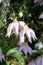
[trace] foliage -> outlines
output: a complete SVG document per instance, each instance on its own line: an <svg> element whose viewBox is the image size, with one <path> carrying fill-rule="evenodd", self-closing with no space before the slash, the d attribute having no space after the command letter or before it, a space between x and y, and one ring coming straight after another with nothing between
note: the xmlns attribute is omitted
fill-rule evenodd
<svg viewBox="0 0 43 65"><path fill-rule="evenodd" d="M0 61L0 65L23 65L28 64L29 61L34 60L38 57L38 56L43 55L43 49L39 50L35 48L35 44L39 42L42 42L43 45L43 18L41 19L42 18L39 19L40 14L42 14L43 12L43 4L41 4L43 1L41 0L41 2L34 3L34 0L0 0L0 13L1 11L0 16L0 46L2 49L3 53L5 57L5 61L4 59L2 63ZM6 31L9 24L9 23L13 22L16 17L17 17L17 20L20 21L24 21L28 26L34 30L38 39L38 41L37 39L34 43L34 40L32 44L31 44L27 41L27 37L26 37L25 43L29 43L27 44L33 49L33 53L34 52L32 56L31 55L29 55L25 56L25 55L18 52L19 46L17 46L17 42L18 44L19 36L18 38L14 35L16 34L12 34L10 38L6 38L5 36L7 31ZM31 58L32 57L32 60Z"/></svg>

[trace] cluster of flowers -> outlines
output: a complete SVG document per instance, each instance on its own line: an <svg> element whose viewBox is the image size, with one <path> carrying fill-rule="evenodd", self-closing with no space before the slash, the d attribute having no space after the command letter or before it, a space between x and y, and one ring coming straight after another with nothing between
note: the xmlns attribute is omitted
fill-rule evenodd
<svg viewBox="0 0 43 65"><path fill-rule="evenodd" d="M18 22L14 22L10 23L7 29L7 32L6 37L11 37L9 36L13 33L16 33L14 34L18 37L19 35L20 39L18 43L19 47L20 45L19 51L21 54L22 50L27 57L28 52L31 56L33 52L33 51L30 46L26 44L27 45L24 45L25 35L26 34L29 42L32 43L32 38L35 42L35 38L36 40L37 38L33 29L30 28L26 25L27 24L22 21L16 21ZM40 50L42 47L43 49L43 44L42 43L38 43L35 45L35 49L36 48ZM2 55L2 51L0 47L0 60L2 63L2 59L5 59L3 53ZM32 63L33 63L33 62L32 61ZM30 64L31 64L31 63L30 62Z"/></svg>
<svg viewBox="0 0 43 65"><path fill-rule="evenodd" d="M33 61L31 61L27 64L30 65L43 65L43 56L40 56L36 58L35 62Z"/></svg>
<svg viewBox="0 0 43 65"><path fill-rule="evenodd" d="M38 57L37 57L35 61L31 61L26 65L43 65L43 55ZM0 46L0 62L2 62L2 60L5 60L4 53L3 55L2 50ZM27 47L25 45L25 50L28 49L30 52L31 50L31 48L27 46ZM24 48L23 45L21 49ZM25 51L25 52L26 52L27 51ZM31 52L30 53L31 55Z"/></svg>
<svg viewBox="0 0 43 65"><path fill-rule="evenodd" d="M15 33L16 36L18 37L19 35L20 39L18 43L19 46L20 46L19 51L21 53L23 50L24 54L27 56L28 52L30 55L32 55L33 51L29 45L24 45L24 40L25 40L25 33L27 35L28 40L30 43L32 43L32 38L35 41L35 39L37 39L37 37L36 36L34 30L30 28L26 24L26 23L24 23L23 21L17 21L17 22L13 22L9 24L8 28L7 28L7 34L6 34L6 37L8 36L9 38L12 33ZM39 65L43 65L43 62L42 61L43 61L43 57L40 56L40 57L39 57L35 60L35 62L32 61L28 63L28 65L38 65L39 64ZM2 49L0 48L0 62L2 62L2 60L5 60L4 54L3 56ZM38 43L35 45L35 48L39 49L40 50L41 48L43 48L43 44L42 43ZM42 64L41 64L42 63Z"/></svg>
<svg viewBox="0 0 43 65"><path fill-rule="evenodd" d="M16 21L18 22L14 22L10 23L7 29L7 33L6 38L7 36L10 37L11 33L16 33L14 34L18 37L19 34L20 39L18 43L19 47L20 45L19 52L22 52L23 51L26 56L28 52L31 56L32 54L32 50L30 46L26 45L24 45L25 35L26 34L29 42L32 43L32 38L35 42L35 38L36 40L37 38L33 29L30 28L26 25L27 24L22 21Z"/></svg>

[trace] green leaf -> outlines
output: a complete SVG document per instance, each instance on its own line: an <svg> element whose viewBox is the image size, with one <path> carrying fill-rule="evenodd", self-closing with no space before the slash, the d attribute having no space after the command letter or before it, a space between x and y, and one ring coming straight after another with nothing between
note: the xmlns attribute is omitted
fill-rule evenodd
<svg viewBox="0 0 43 65"><path fill-rule="evenodd" d="M10 61L6 60L5 63L6 61L6 65L11 65Z"/></svg>
<svg viewBox="0 0 43 65"><path fill-rule="evenodd" d="M11 55L14 57L19 61L24 61L24 57L21 55L23 54L20 54L19 52Z"/></svg>
<svg viewBox="0 0 43 65"><path fill-rule="evenodd" d="M8 56L12 56L12 57L16 58L16 60L20 61L24 61L24 58L22 54L20 53L19 52L17 46L16 48L10 49L7 53Z"/></svg>
<svg viewBox="0 0 43 65"><path fill-rule="evenodd" d="M17 48L10 49L7 53L7 55L13 54L17 52L18 52L18 48L16 47Z"/></svg>

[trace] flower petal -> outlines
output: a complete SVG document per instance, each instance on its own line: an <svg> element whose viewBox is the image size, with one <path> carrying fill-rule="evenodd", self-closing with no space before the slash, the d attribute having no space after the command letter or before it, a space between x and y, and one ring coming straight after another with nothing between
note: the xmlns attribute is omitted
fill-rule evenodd
<svg viewBox="0 0 43 65"><path fill-rule="evenodd" d="M20 45L19 52L22 52L22 50L27 57L27 53L30 53L28 54L32 55L32 51L31 47L30 47L26 45L27 46L22 45L21 47Z"/></svg>
<svg viewBox="0 0 43 65"><path fill-rule="evenodd" d="M31 39L33 39L35 42L35 38L36 40L37 38L33 29L29 28L28 28L26 32L27 35L31 43L32 43Z"/></svg>
<svg viewBox="0 0 43 65"><path fill-rule="evenodd" d="M25 30L24 29L20 31L20 43L22 43L23 42L24 44L24 38L25 40L24 34L25 36Z"/></svg>
<svg viewBox="0 0 43 65"><path fill-rule="evenodd" d="M7 29L7 33L6 38L8 36L9 38L13 29L13 34L14 32L17 37L19 33L19 26L18 22L13 22L11 23L10 23Z"/></svg>
<svg viewBox="0 0 43 65"><path fill-rule="evenodd" d="M36 65L36 63L32 61L27 64L29 65Z"/></svg>
<svg viewBox="0 0 43 65"><path fill-rule="evenodd" d="M30 31L27 29L26 32L27 38L28 36L28 40L31 44L32 43Z"/></svg>

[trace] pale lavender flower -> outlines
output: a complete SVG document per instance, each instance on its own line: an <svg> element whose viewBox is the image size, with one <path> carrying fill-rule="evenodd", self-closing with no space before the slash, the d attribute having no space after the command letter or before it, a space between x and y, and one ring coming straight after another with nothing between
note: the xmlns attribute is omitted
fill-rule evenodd
<svg viewBox="0 0 43 65"><path fill-rule="evenodd" d="M30 46L26 45L24 46L25 45L20 46L19 51L20 52L22 52L22 50L27 57L27 53L30 53L28 54L32 55L32 50Z"/></svg>
<svg viewBox="0 0 43 65"><path fill-rule="evenodd" d="M24 42L22 43L24 43L25 38L25 34L26 34L29 42L32 43L32 38L35 42L35 38L36 40L37 38L35 34L34 30L33 30L30 28L26 29L22 28L20 32L20 43Z"/></svg>
<svg viewBox="0 0 43 65"><path fill-rule="evenodd" d="M23 26L23 23L25 22L21 21L16 21L18 22L14 22L10 23L7 29L7 33L6 38L7 36L10 37L11 33L12 32L13 34L14 32L17 37L19 33L19 28L22 29L19 27ZM13 30L13 32L11 31Z"/></svg>
<svg viewBox="0 0 43 65"><path fill-rule="evenodd" d="M3 54L2 51L1 46L0 49L0 61L1 63L3 59L4 60L5 59Z"/></svg>
<svg viewBox="0 0 43 65"><path fill-rule="evenodd" d="M36 65L43 65L43 56L38 56L40 57L37 57L35 61L36 63Z"/></svg>
<svg viewBox="0 0 43 65"><path fill-rule="evenodd" d="M6 38L7 36L10 37L11 33L16 33L15 34L17 37L19 33L19 26L18 22L14 22L10 23L7 29L7 33ZM12 31L13 29L13 32Z"/></svg>
<svg viewBox="0 0 43 65"><path fill-rule="evenodd" d="M24 35L26 34L28 38L28 40L31 44L32 42L32 38L35 42L35 38L36 40L37 38L35 34L34 29L33 31L30 27L29 29L28 26L22 21L17 21L19 22L14 22L10 23L7 29L7 33L6 38L8 36L9 38L13 29L13 34L14 32L17 37L19 34L20 38L20 43L24 42L22 43L24 43L25 37ZM20 33L19 31L20 28Z"/></svg>
<svg viewBox="0 0 43 65"><path fill-rule="evenodd" d="M32 61L27 64L29 65L36 65L36 63Z"/></svg>
<svg viewBox="0 0 43 65"><path fill-rule="evenodd" d="M43 13L39 15L39 19L43 19Z"/></svg>
<svg viewBox="0 0 43 65"><path fill-rule="evenodd" d="M41 43L36 43L35 46L35 48L40 50L41 49L43 48L43 44L40 42Z"/></svg>
<svg viewBox="0 0 43 65"><path fill-rule="evenodd" d="M32 43L32 39L35 41L37 38L33 29L29 28L26 30L26 34L30 43Z"/></svg>

